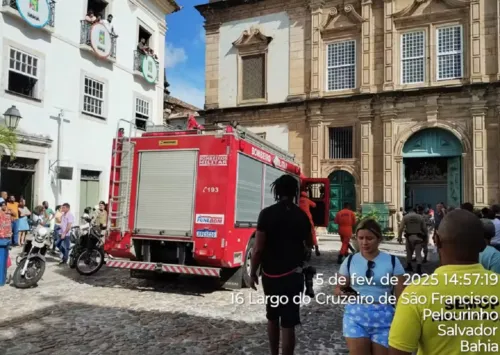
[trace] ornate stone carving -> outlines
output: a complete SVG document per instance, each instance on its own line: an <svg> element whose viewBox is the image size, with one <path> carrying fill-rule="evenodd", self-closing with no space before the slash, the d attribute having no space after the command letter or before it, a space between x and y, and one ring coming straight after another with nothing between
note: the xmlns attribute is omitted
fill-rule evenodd
<svg viewBox="0 0 500 355"><path fill-rule="evenodd" d="M270 42L271 42L273 38L268 36L265 36L259 29L255 28L251 28L250 30L244 30L241 35L237 40L233 42L233 46L239 49L244 48L254 47L263 48L267 47Z"/></svg>
<svg viewBox="0 0 500 355"><path fill-rule="evenodd" d="M365 21L361 15L357 12L353 5L347 4L340 10L334 7L328 12L325 19L322 23L320 27L320 31L323 36L336 32L355 29L356 27L360 27L359 25ZM348 23L346 24L337 25L337 24L342 16L344 16L348 19Z"/></svg>
<svg viewBox="0 0 500 355"><path fill-rule="evenodd" d="M469 3L468 0L415 0L405 8L393 14L393 18L401 18L411 16L419 7L425 3L430 3L436 1L442 1L446 5L451 8L462 8L468 6Z"/></svg>

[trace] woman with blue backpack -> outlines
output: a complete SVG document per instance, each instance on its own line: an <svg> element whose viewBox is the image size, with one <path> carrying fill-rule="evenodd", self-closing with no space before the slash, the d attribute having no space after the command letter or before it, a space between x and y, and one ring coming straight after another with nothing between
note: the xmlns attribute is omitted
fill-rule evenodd
<svg viewBox="0 0 500 355"><path fill-rule="evenodd" d="M394 313L394 306L404 287L404 269L399 259L394 256L379 250L379 246L383 238L380 225L374 219L365 219L360 222L356 231L356 238L358 242L360 252L347 257L340 267L338 280L338 284L335 289L335 294L349 300L346 304L343 320L343 332L351 355L388 355L388 336Z"/></svg>

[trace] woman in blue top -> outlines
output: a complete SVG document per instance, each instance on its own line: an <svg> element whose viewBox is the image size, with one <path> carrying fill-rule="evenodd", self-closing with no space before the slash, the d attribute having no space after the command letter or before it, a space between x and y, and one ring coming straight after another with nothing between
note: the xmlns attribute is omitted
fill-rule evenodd
<svg viewBox="0 0 500 355"><path fill-rule="evenodd" d="M345 296L357 293L358 297L349 301L344 310L343 331L351 355L388 355L388 337L391 324L394 314L394 304L404 288L404 269L397 257L380 251L379 246L382 240L382 232L379 224L374 219L365 219L360 222L356 232L356 236L360 248L360 252L349 257L342 263L339 271L338 284L335 290L336 295ZM391 300L393 287L396 300ZM392 277L393 281L389 281Z"/></svg>

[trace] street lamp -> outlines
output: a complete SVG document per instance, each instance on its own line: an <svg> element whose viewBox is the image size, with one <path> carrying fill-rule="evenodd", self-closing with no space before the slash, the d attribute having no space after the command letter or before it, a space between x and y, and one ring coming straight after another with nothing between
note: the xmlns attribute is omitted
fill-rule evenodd
<svg viewBox="0 0 500 355"><path fill-rule="evenodd" d="M6 110L4 114L5 121L6 125L9 130L14 130L18 127L19 122L22 117L19 111L14 104L13 106Z"/></svg>

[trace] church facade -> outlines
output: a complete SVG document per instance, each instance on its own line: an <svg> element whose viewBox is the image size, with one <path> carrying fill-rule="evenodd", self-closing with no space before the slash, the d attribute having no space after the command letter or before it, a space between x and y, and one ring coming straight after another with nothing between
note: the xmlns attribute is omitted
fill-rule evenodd
<svg viewBox="0 0 500 355"><path fill-rule="evenodd" d="M392 211L420 204L434 204L440 202L453 206L472 201L477 208L498 202L500 197L500 126L500 0L255 0L250 2L235 1L215 1L196 7L205 18L206 40L206 120L235 120L254 129L280 126L290 152L295 154L307 176L331 178L332 213L346 201L358 205L384 201Z"/></svg>

